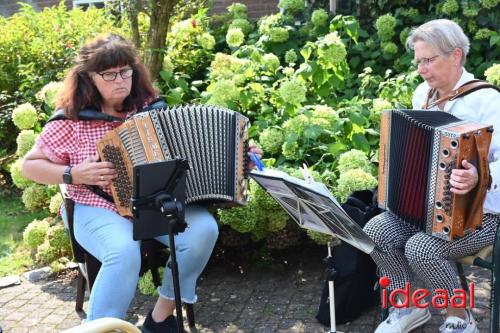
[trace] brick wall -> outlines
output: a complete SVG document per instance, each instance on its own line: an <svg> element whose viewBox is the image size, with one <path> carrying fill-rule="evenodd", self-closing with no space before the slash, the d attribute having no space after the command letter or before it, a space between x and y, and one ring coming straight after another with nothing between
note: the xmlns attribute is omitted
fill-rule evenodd
<svg viewBox="0 0 500 333"><path fill-rule="evenodd" d="M247 10L249 18L253 19L257 19L260 17L271 13L278 12L277 3L278 5L279 0L214 0L213 2L214 4L211 13L218 13L218 14L226 12L226 8L235 2L243 3L247 6Z"/></svg>
<svg viewBox="0 0 500 333"><path fill-rule="evenodd" d="M278 11L277 6L279 0L213 0L214 5L210 13L224 13L227 7L233 3L236 2L244 3L247 7L249 18L256 19L262 16ZM9 16L18 11L19 7L16 0L0 0L0 15L5 16ZM48 6L52 6L58 4L60 0L22 0L22 2L32 5L36 10L40 10ZM66 0L67 7L72 9L72 1Z"/></svg>

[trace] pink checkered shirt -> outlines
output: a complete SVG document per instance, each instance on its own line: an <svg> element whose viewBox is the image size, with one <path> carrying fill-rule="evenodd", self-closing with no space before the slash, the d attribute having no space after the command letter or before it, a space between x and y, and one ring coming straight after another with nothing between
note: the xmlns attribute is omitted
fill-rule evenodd
<svg viewBox="0 0 500 333"><path fill-rule="evenodd" d="M96 143L104 134L120 125L122 122L94 121L55 120L46 124L42 132L36 141L37 145L53 163L75 166L87 158L97 154L96 147ZM68 197L78 203L112 210L116 212L116 206L91 191L85 185L67 185L67 191ZM111 193L110 188L108 187L102 189L107 193Z"/></svg>

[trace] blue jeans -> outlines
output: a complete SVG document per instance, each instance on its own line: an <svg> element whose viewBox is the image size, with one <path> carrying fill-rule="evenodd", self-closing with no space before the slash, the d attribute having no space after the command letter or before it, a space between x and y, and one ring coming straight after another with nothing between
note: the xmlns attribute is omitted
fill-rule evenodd
<svg viewBox="0 0 500 333"><path fill-rule="evenodd" d="M74 231L75 237L79 244L99 260L102 264L93 286L88 305L87 321L105 317L125 318L126 312L134 296L139 277L141 263L140 242L132 240L132 222L110 210L80 204L76 203L74 214ZM179 271L180 288L182 300L187 303L194 303L197 299L195 292L197 278L203 270L209 259L218 236L218 228L215 219L204 207L192 205L185 208L185 219L188 225L185 231L175 236L176 251ZM173 282L171 271L167 266L163 279L162 286L157 289L161 297L174 300ZM168 235L155 238L168 246ZM64 211L62 217L66 217Z"/></svg>

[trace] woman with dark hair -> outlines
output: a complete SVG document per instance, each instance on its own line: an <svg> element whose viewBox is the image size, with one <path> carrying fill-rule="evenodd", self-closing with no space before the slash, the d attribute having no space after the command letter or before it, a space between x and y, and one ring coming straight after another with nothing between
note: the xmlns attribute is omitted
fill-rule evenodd
<svg viewBox="0 0 500 333"><path fill-rule="evenodd" d="M87 185L96 185L110 194L110 184L117 177L112 163L99 161L96 152L96 143L104 134L120 125L121 121L154 100L158 94L153 87L147 71L140 61L132 44L117 34L106 34L95 38L84 45L77 56L75 65L68 73L58 100L58 108L63 109L67 119L50 121L45 126L35 145L25 158L22 171L26 177L38 183L49 184L67 183L67 195L75 202L74 217L74 231L77 242L99 260L102 264L93 286L88 305L87 321L105 317L124 318L135 292L141 264L140 243L133 240L130 220L118 214L115 204L94 193ZM208 261L218 236L218 228L215 220L204 206L188 205L185 212L185 219L188 226L185 231L176 235L176 247L182 302L193 303L197 300L195 291L197 279ZM176 332L177 323L173 313L175 307L172 274L168 265L165 269L162 286L158 288L159 296L154 308L148 315L143 326L144 332ZM116 121L86 121L78 119L80 111L90 108L120 119ZM168 246L167 235L156 238ZM251 150L260 155L260 150L252 146Z"/></svg>

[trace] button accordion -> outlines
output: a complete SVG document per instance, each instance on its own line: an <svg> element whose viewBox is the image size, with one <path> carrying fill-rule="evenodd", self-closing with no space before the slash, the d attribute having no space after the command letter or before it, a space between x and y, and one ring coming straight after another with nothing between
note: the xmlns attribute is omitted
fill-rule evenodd
<svg viewBox="0 0 500 333"><path fill-rule="evenodd" d="M190 167L186 181L186 203L198 202L228 204L245 204L247 200L248 177L247 172L248 158L247 153L249 120L241 114L224 108L201 105L188 105L170 108L154 109L135 114L118 127L105 135L96 145L101 160L109 161L114 164L117 175L111 186L112 195L120 215L132 217L132 171L134 166L176 158L186 159Z"/></svg>
<svg viewBox="0 0 500 333"><path fill-rule="evenodd" d="M483 206L489 180L488 152L493 130L492 126L463 121L448 113L435 111L389 110L383 112L381 119L379 161L378 200L379 206L392 212L405 221L434 236L450 241L482 226ZM479 181L476 187L465 195L454 194L450 190L451 186L449 181L452 169L459 169L464 159L475 165L478 170Z"/></svg>

